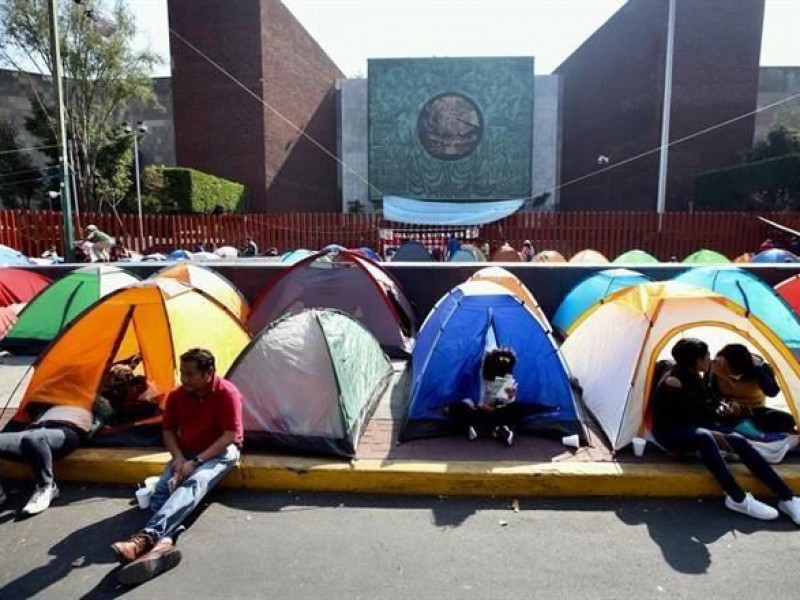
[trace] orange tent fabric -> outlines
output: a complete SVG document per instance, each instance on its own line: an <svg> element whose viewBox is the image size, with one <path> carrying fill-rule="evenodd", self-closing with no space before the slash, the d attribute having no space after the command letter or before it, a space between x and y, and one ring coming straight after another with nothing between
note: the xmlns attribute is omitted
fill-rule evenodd
<svg viewBox="0 0 800 600"><path fill-rule="evenodd" d="M471 276L469 281L490 281L501 286L513 294L523 302L541 321L547 328L552 329L546 316L536 299L526 286L511 272L498 266L493 266L480 269Z"/></svg>
<svg viewBox="0 0 800 600"><path fill-rule="evenodd" d="M571 257L569 261L571 263L605 264L609 262L608 258L598 251L591 249L584 249Z"/></svg>
<svg viewBox="0 0 800 600"><path fill-rule="evenodd" d="M242 322L246 321L250 309L247 302L238 289L226 278L214 271L206 267L185 262L181 262L165 268L153 274L149 279L171 278L199 289L211 296L222 304Z"/></svg>
<svg viewBox="0 0 800 600"><path fill-rule="evenodd" d="M523 262L519 252L509 245L505 245L496 251L492 256L491 260L494 262Z"/></svg>
<svg viewBox="0 0 800 600"><path fill-rule="evenodd" d="M747 252L737 257L732 261L735 263L744 263L751 262L751 261L753 254L751 253Z"/></svg>
<svg viewBox="0 0 800 600"><path fill-rule="evenodd" d="M164 394L179 384L179 356L192 347L205 347L215 354L218 373L225 373L251 338L242 324L219 303L201 291L168 279L138 283L114 292L104 298L70 324L39 359L15 419L24 423L28 420L25 410L27 404L34 401L49 404L91 407L99 390L103 376L113 362L141 353L143 373L159 394Z"/></svg>

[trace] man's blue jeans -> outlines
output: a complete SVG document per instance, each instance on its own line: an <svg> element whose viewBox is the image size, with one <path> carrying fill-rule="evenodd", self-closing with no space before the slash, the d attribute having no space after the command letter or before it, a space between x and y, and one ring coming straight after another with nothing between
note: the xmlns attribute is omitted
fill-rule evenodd
<svg viewBox="0 0 800 600"><path fill-rule="evenodd" d="M169 490L169 481L172 476L171 463L167 464L154 490L150 506L155 513L144 527L144 531L152 536L157 541L163 538L172 536L183 522L200 503L204 497L236 464L240 455L240 449L231 443L226 449L224 453L213 459L207 461L199 467L170 495Z"/></svg>

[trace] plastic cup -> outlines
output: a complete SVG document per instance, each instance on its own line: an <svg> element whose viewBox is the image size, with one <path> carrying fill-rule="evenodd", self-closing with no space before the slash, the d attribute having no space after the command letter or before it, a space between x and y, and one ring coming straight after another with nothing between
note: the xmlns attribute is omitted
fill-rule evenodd
<svg viewBox="0 0 800 600"><path fill-rule="evenodd" d="M578 448L580 447L580 439L578 434L571 435L562 437L562 444L567 447Z"/></svg>
<svg viewBox="0 0 800 600"><path fill-rule="evenodd" d="M145 478L144 485L148 490L154 491L157 484L160 478L159 476L153 476Z"/></svg>
<svg viewBox="0 0 800 600"><path fill-rule="evenodd" d="M647 441L643 438L639 437L634 437L632 441L633 450L635 457L642 457L644 454Z"/></svg>
<svg viewBox="0 0 800 600"><path fill-rule="evenodd" d="M137 489L136 494L136 498L140 509L145 509L149 508L152 492L149 488L145 487Z"/></svg>

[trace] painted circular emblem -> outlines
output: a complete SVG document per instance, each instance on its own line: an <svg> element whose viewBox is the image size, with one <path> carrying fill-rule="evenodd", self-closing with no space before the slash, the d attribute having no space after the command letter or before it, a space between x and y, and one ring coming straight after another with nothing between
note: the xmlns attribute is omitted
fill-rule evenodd
<svg viewBox="0 0 800 600"><path fill-rule="evenodd" d="M428 101L419 114L417 126L419 140L428 153L441 160L455 160L463 158L475 151L482 137L484 124L482 114L473 101L463 95L455 93L446 93L437 96Z"/></svg>

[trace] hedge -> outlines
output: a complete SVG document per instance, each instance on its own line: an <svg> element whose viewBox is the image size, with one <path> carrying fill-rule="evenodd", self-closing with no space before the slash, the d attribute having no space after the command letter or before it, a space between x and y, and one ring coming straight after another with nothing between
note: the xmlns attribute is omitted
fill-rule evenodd
<svg viewBox="0 0 800 600"><path fill-rule="evenodd" d="M161 205L161 212L168 212L209 214L223 212L241 212L245 206L245 189L244 185L217 177L194 169L174 167L149 167L145 177L145 195L151 197Z"/></svg>
<svg viewBox="0 0 800 600"><path fill-rule="evenodd" d="M696 210L725 210L730 211L798 208L800 204L800 153L788 155L701 174L695 177L694 186L694 204ZM790 199L787 206L769 206L762 202L758 202L754 197L757 193L776 194L779 190L788 192Z"/></svg>

